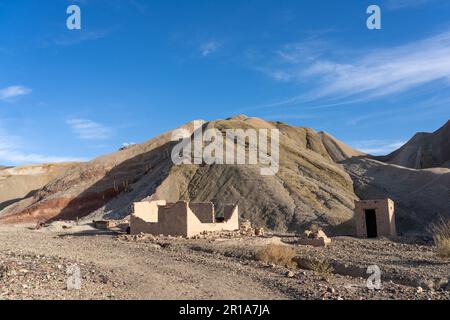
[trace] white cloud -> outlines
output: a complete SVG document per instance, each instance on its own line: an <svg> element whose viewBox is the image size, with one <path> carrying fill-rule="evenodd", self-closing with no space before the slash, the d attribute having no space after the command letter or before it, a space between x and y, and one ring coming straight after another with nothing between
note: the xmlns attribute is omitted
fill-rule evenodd
<svg viewBox="0 0 450 320"><path fill-rule="evenodd" d="M85 119L70 119L65 122L72 128L72 129L75 134L81 139L88 140L102 140L110 138L112 134L112 130L111 129L91 120Z"/></svg>
<svg viewBox="0 0 450 320"><path fill-rule="evenodd" d="M275 67L271 67L268 73L278 80L289 80L307 83L313 86L313 89L298 96L273 104L273 106L323 100L330 101L341 101L349 99L355 99L370 100L378 97L392 95L406 92L423 85L432 84L445 88L450 87L450 31L429 38L391 48L384 48L340 54L338 58L326 54L326 52L338 52L331 48L314 46L311 53L311 42L287 46L278 52L279 64Z"/></svg>
<svg viewBox="0 0 450 320"><path fill-rule="evenodd" d="M23 150L24 149L21 143L20 138L9 134L0 128L0 164L13 165L18 165L38 163L46 163L69 162L78 162L85 161L85 159L69 157L51 156L34 153L30 153Z"/></svg>
<svg viewBox="0 0 450 320"><path fill-rule="evenodd" d="M368 140L354 141L349 143L349 145L358 150L368 154L375 155L386 155L398 149L406 143L406 142L398 139L396 140Z"/></svg>
<svg viewBox="0 0 450 320"><path fill-rule="evenodd" d="M80 158L64 157L60 157L48 156L39 154L31 153L24 153L16 150L0 149L0 160L4 163L10 163L14 165L41 163L50 163L73 162L82 162L87 160Z"/></svg>
<svg viewBox="0 0 450 320"><path fill-rule="evenodd" d="M200 46L200 51L203 57L206 57L215 52L220 48L221 44L218 42L214 40L211 40L204 43Z"/></svg>
<svg viewBox="0 0 450 320"><path fill-rule="evenodd" d="M0 101L5 100L11 99L16 97L29 94L32 90L28 88L23 86L18 85L16 86L11 86L1 89L0 90Z"/></svg>

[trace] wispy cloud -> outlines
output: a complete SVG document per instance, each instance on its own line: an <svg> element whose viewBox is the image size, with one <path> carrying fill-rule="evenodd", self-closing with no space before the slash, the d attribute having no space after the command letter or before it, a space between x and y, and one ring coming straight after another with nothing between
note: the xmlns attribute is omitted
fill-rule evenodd
<svg viewBox="0 0 450 320"><path fill-rule="evenodd" d="M147 13L148 9L146 5L137 0L128 0L128 3L136 9L140 14L145 15Z"/></svg>
<svg viewBox="0 0 450 320"><path fill-rule="evenodd" d="M46 163L69 162L78 162L85 161L85 159L72 157L50 156L37 153L31 153L26 151L21 142L21 138L11 135L1 128L0 129L0 164L15 165L29 164L38 163Z"/></svg>
<svg viewBox="0 0 450 320"><path fill-rule="evenodd" d="M105 126L99 123L86 119L74 119L70 119L65 122L70 126L73 131L80 139L89 140L102 140L110 138L112 134L112 129Z"/></svg>
<svg viewBox="0 0 450 320"><path fill-rule="evenodd" d="M441 0L386 0L385 4L388 9L396 10L398 9L409 8L413 7L413 8L422 6L433 2L437 2Z"/></svg>
<svg viewBox="0 0 450 320"><path fill-rule="evenodd" d="M368 140L354 141L349 143L350 146L358 150L368 154L375 155L386 155L396 150L405 144L406 142L400 139L394 140Z"/></svg>
<svg viewBox="0 0 450 320"><path fill-rule="evenodd" d="M348 52L344 55L332 57L325 52L330 50L324 46L320 47L309 42L286 46L277 52L280 63L275 67L270 67L272 77L277 80L287 80L307 83L313 88L299 95L273 104L273 106L309 102L326 102L332 104L350 100L371 100L379 97L403 93L418 87L432 83L443 88L448 88L450 84L450 32L446 32L425 39L391 48L381 48L376 50Z"/></svg>
<svg viewBox="0 0 450 320"><path fill-rule="evenodd" d="M59 46L69 46L78 44L87 41L92 41L96 40L101 39L108 35L109 32L105 30L93 31L89 31L89 32L82 30L76 33L64 34L66 35L53 39L53 43Z"/></svg>
<svg viewBox="0 0 450 320"><path fill-rule="evenodd" d="M15 165L31 164L50 163L75 162L83 162L87 159L80 158L64 157L60 157L48 156L39 154L31 153L24 153L17 150L5 149L0 146L0 158L3 163Z"/></svg>
<svg viewBox="0 0 450 320"><path fill-rule="evenodd" d="M3 101L11 99L20 96L29 94L32 90L24 86L17 85L15 86L11 86L1 89L0 90L0 101Z"/></svg>
<svg viewBox="0 0 450 320"><path fill-rule="evenodd" d="M204 57L206 57L217 51L221 46L221 45L218 41L214 40L210 40L206 42L202 44L201 43L200 49L201 55Z"/></svg>
<svg viewBox="0 0 450 320"><path fill-rule="evenodd" d="M368 113L354 117L348 120L346 124L352 126L357 125L362 122L365 122L372 119L377 118L383 117L384 118L393 114L394 113L398 113L398 110L388 110L386 111L382 111L378 112ZM402 109L401 111L402 113L406 110Z"/></svg>

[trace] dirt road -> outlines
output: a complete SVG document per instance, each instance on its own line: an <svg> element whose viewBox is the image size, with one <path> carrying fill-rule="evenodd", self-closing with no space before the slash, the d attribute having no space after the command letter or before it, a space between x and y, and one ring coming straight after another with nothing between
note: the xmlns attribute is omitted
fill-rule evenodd
<svg viewBox="0 0 450 320"><path fill-rule="evenodd" d="M213 257L193 251L188 252L152 245L143 246L135 243L122 243L114 239L111 235L77 236L61 237L52 233L29 230L21 227L0 227L0 244L1 252L11 252L32 259L39 255L60 257L71 263L90 265L110 280L97 288L86 281L82 281L86 292L79 297L86 298L103 298L107 297L139 299L270 299L296 298L296 293L276 285L279 276L274 274L269 278L266 272L247 268L239 262L232 259ZM77 294L66 290L66 283L59 278L54 285L54 293L46 298L78 298ZM35 293L29 292L30 297L36 298ZM91 272L82 268L82 272ZM124 284L115 287L115 283Z"/></svg>
<svg viewBox="0 0 450 320"><path fill-rule="evenodd" d="M373 291L366 289L366 278L362 278L333 274L328 280L311 271L305 270L295 270L290 275L285 267L269 265L234 255L228 254L226 250L221 250L220 241L174 239L143 242L124 241L114 235L97 231L79 232L56 232L43 229L37 231L23 226L0 226L0 299L450 299L450 293L443 291L423 290L390 282L383 283L383 290ZM81 272L81 290L67 290L67 266L77 265ZM244 248L248 247L246 240L236 240Z"/></svg>

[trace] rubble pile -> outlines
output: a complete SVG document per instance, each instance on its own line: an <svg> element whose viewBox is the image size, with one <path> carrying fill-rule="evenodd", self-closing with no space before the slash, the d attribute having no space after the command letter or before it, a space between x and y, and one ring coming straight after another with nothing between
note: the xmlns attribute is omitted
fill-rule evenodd
<svg viewBox="0 0 450 320"><path fill-rule="evenodd" d="M331 239L320 229L314 229L312 230L306 230L304 233L303 237L301 237L297 242L301 245L310 245L316 247L326 247L331 244Z"/></svg>
<svg viewBox="0 0 450 320"><path fill-rule="evenodd" d="M105 230L115 229L116 228L125 231L129 226L129 221L127 220L95 220L94 219L93 224L96 229Z"/></svg>
<svg viewBox="0 0 450 320"><path fill-rule="evenodd" d="M211 239L220 238L231 239L240 237L241 235L239 231L211 231L213 232L208 231L204 231L198 235L192 237L191 239Z"/></svg>
<svg viewBox="0 0 450 320"><path fill-rule="evenodd" d="M256 236L263 236L264 234L264 228L252 228L251 222L248 220L243 220L240 225L240 234L244 236L251 236L249 237Z"/></svg>
<svg viewBox="0 0 450 320"><path fill-rule="evenodd" d="M136 242L141 241L154 241L158 238L150 234L140 233L136 235L122 234L117 236L116 239L123 241L132 241Z"/></svg>

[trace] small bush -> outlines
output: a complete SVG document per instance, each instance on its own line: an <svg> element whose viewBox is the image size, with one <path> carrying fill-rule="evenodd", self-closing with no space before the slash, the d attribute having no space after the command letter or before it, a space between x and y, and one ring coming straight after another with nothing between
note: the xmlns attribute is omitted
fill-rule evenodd
<svg viewBox="0 0 450 320"><path fill-rule="evenodd" d="M321 230L321 229L318 224L314 223L310 225L309 229L311 232L316 233L320 230Z"/></svg>
<svg viewBox="0 0 450 320"><path fill-rule="evenodd" d="M437 252L439 257L446 258L450 258L450 219L441 218L435 223L431 225L430 230L434 240L434 242L437 248Z"/></svg>
<svg viewBox="0 0 450 320"><path fill-rule="evenodd" d="M259 251L257 252L256 257L257 260L267 263L273 263L277 265L284 266L291 268L295 268L296 264L294 261L295 253L294 249L288 246L284 245L269 244Z"/></svg>
<svg viewBox="0 0 450 320"><path fill-rule="evenodd" d="M325 260L309 260L306 264L306 268L313 271L317 274L327 279L329 278L334 270L329 261L324 259Z"/></svg>
<svg viewBox="0 0 450 320"><path fill-rule="evenodd" d="M438 255L443 258L450 258L450 238L446 238L448 239L443 239L439 242L438 249Z"/></svg>

